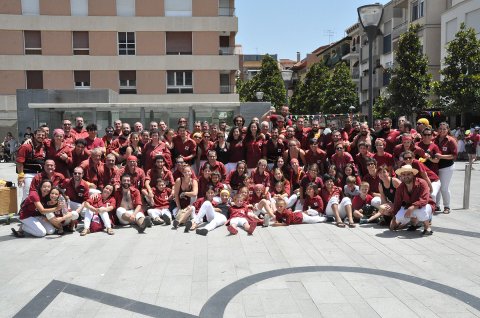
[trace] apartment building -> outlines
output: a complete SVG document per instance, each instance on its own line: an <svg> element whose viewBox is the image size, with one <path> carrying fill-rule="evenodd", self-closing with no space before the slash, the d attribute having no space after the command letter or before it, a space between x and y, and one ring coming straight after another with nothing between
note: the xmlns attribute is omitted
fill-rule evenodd
<svg viewBox="0 0 480 318"><path fill-rule="evenodd" d="M196 102L196 118L211 118L215 106L221 111L230 111L238 105L238 95L234 92L235 74L239 67L239 58L234 55L235 37L238 30L238 20L234 13L234 0L20 0L0 1L0 84L0 127L11 128L16 124L16 90L22 89L83 90L109 89L118 94L116 101L118 108L109 112L104 120L111 122L118 118L129 121L139 120L139 112L135 104L143 105L145 113L158 120L163 117L173 123L177 117L191 115ZM93 119L79 104L63 110L63 117L71 118L83 114L87 121ZM45 108L62 106L45 104Z"/></svg>

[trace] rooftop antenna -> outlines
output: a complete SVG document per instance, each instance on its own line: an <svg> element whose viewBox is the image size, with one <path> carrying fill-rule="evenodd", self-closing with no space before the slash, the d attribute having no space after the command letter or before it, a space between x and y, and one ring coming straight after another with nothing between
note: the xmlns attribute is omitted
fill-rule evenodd
<svg viewBox="0 0 480 318"><path fill-rule="evenodd" d="M330 45L331 41L332 36L336 35L335 34L335 31L330 29L326 29L328 30L324 30L324 36L328 36L329 40L328 44L329 43Z"/></svg>

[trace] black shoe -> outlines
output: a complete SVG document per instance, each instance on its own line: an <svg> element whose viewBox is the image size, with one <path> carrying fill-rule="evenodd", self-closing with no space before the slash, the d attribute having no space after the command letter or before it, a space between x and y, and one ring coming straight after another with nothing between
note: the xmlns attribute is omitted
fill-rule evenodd
<svg viewBox="0 0 480 318"><path fill-rule="evenodd" d="M196 234L202 235L203 236L207 236L207 235L209 231L207 229L203 228L199 229L196 229Z"/></svg>
<svg viewBox="0 0 480 318"><path fill-rule="evenodd" d="M138 233L144 233L145 230L147 226L147 217L145 217L142 223L143 224L138 225L137 229Z"/></svg>
<svg viewBox="0 0 480 318"><path fill-rule="evenodd" d="M424 230L421 235L424 236L431 236L433 233L433 231L431 230Z"/></svg>
<svg viewBox="0 0 480 318"><path fill-rule="evenodd" d="M177 229L179 225L179 221L178 220L174 220L173 222L173 226L172 229L176 230Z"/></svg>
<svg viewBox="0 0 480 318"><path fill-rule="evenodd" d="M26 237L25 236L24 232L19 230L20 231L18 231L13 228L11 228L12 233L15 237L20 238Z"/></svg>
<svg viewBox="0 0 480 318"><path fill-rule="evenodd" d="M144 223L145 221L147 222L146 226L149 228L151 228L153 224L152 220L150 216L146 216L145 219Z"/></svg>
<svg viewBox="0 0 480 318"><path fill-rule="evenodd" d="M335 218L332 216L327 216L326 218L326 222L330 222L330 223L335 221Z"/></svg>
<svg viewBox="0 0 480 318"><path fill-rule="evenodd" d="M185 226L184 233L188 233L190 230L193 224L192 225L192 221L187 221L185 224Z"/></svg>
<svg viewBox="0 0 480 318"><path fill-rule="evenodd" d="M164 223L161 219L157 218L154 218L152 221L153 224L157 226L158 225L160 225Z"/></svg>
<svg viewBox="0 0 480 318"><path fill-rule="evenodd" d="M417 230L417 226L415 225L410 225L407 229L407 231L416 231Z"/></svg>
<svg viewBox="0 0 480 318"><path fill-rule="evenodd" d="M170 225L171 223L171 219L165 214L164 213L161 217L164 221L166 225Z"/></svg>

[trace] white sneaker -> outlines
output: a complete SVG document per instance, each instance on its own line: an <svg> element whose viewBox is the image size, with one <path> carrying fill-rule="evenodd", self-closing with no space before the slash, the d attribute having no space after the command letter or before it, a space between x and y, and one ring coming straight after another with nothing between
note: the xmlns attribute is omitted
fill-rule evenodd
<svg viewBox="0 0 480 318"><path fill-rule="evenodd" d="M270 215L266 214L265 214L263 222L263 227L268 227L270 223L270 217L271 219Z"/></svg>

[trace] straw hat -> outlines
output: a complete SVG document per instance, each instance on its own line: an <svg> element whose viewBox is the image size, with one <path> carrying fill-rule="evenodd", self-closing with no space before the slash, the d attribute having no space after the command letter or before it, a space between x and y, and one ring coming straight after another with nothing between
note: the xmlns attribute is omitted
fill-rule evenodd
<svg viewBox="0 0 480 318"><path fill-rule="evenodd" d="M405 172L411 172L415 175L417 175L419 171L411 166L412 165L405 165L395 171L396 174L399 175L400 175Z"/></svg>

